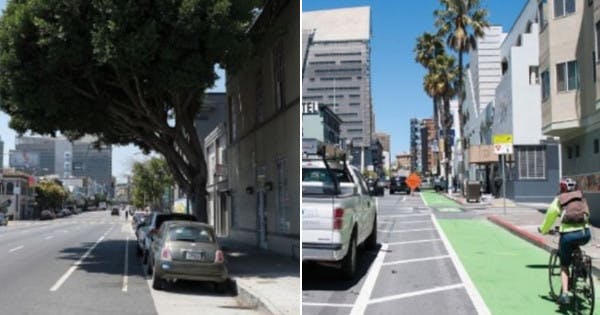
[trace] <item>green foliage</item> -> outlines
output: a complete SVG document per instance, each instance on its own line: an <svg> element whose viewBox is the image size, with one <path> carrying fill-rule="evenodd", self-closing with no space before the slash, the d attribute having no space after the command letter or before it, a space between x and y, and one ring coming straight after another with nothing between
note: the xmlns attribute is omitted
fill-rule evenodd
<svg viewBox="0 0 600 315"><path fill-rule="evenodd" d="M63 202L67 199L69 195L65 189L60 185L53 181L45 180L37 183L35 187L36 195L36 203L40 209L58 209L62 206Z"/></svg>
<svg viewBox="0 0 600 315"><path fill-rule="evenodd" d="M138 162L133 165L132 190L133 204L137 207L141 208L150 205L154 208L161 208L166 206L162 204L162 196L166 189L170 189L173 185L174 181L167 164L164 158L153 158L145 162Z"/></svg>

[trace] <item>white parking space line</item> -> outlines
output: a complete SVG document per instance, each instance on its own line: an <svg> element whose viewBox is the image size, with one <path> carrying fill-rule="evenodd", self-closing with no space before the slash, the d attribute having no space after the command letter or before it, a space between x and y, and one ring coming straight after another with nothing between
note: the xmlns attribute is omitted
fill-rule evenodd
<svg viewBox="0 0 600 315"><path fill-rule="evenodd" d="M394 242L387 243L387 245L398 245L411 244L424 243L442 241L442 239L438 238L434 238L436 239L417 240L410 241Z"/></svg>
<svg viewBox="0 0 600 315"><path fill-rule="evenodd" d="M86 259L99 243L103 241L106 236L112 231L113 227L112 227L102 235L86 252L83 256L68 269L62 277L58 279L56 283L50 288L50 291L53 292L57 291L62 285L71 275L82 262Z"/></svg>
<svg viewBox="0 0 600 315"><path fill-rule="evenodd" d="M391 301L405 298L423 295L444 291L452 290L462 288L465 286L461 283L462 284L458 284L446 286L442 286L429 289L411 292L390 296L386 297L378 298L369 301L369 304L373 304Z"/></svg>
<svg viewBox="0 0 600 315"><path fill-rule="evenodd" d="M21 249L25 247L22 245L17 247L16 247L9 250L8 252L13 252Z"/></svg>
<svg viewBox="0 0 600 315"><path fill-rule="evenodd" d="M402 202L405 202L407 198L405 195L402 199Z"/></svg>
<svg viewBox="0 0 600 315"><path fill-rule="evenodd" d="M395 218L412 217L428 217L431 215L427 214L402 214L398 215L379 215L380 218Z"/></svg>
<svg viewBox="0 0 600 315"><path fill-rule="evenodd" d="M48 240L53 238L53 236L51 235L47 236L43 239Z"/></svg>
<svg viewBox="0 0 600 315"><path fill-rule="evenodd" d="M468 294L471 299L478 314L483 315L490 315L491 313L485 302L464 268L452 246L438 222L434 214L431 214L432 221L437 229L440 236L450 256L460 278L466 289Z"/></svg>
<svg viewBox="0 0 600 315"><path fill-rule="evenodd" d="M416 223L420 223L431 222L431 220L413 220L411 221L395 221L395 223L400 224L405 224Z"/></svg>
<svg viewBox="0 0 600 315"><path fill-rule="evenodd" d="M438 260L450 258L450 256L448 255L439 255L441 256L425 257L426 258L409 259L397 261L387 262L383 263L383 266L385 266L401 264L427 261Z"/></svg>
<svg viewBox="0 0 600 315"><path fill-rule="evenodd" d="M350 315L362 315L364 314L373 290L374 288L384 260L387 252L388 246L387 244L382 244L382 245L377 256L369 269L367 276L365 280L358 296L352 308Z"/></svg>
<svg viewBox="0 0 600 315"><path fill-rule="evenodd" d="M426 228L422 229L416 229L398 230L384 230L380 229L378 230L379 232L388 233L401 233L416 232L427 231L431 231L436 230L433 228Z"/></svg>
<svg viewBox="0 0 600 315"><path fill-rule="evenodd" d="M303 301L302 306L317 307L329 307L346 308L350 308L354 306L353 304L345 304L325 303L316 303L304 302Z"/></svg>
<svg viewBox="0 0 600 315"><path fill-rule="evenodd" d="M128 250L129 236L127 236L126 240L125 251L124 274L123 279L122 292L127 292L128 286Z"/></svg>

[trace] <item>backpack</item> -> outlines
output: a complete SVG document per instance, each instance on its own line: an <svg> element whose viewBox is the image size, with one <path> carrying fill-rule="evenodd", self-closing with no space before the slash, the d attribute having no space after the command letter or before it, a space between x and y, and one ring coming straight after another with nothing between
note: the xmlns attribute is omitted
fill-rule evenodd
<svg viewBox="0 0 600 315"><path fill-rule="evenodd" d="M587 203L581 191L577 190L578 191L574 191L560 194L558 198L562 212L562 222L570 224L582 223L586 222L586 221L589 216L589 208Z"/></svg>

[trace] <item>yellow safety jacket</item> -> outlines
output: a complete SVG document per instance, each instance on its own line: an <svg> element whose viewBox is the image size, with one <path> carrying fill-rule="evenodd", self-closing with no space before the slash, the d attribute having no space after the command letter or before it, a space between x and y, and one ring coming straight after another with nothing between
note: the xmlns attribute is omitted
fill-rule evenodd
<svg viewBox="0 0 600 315"><path fill-rule="evenodd" d="M542 234L547 234L554 224L555 220L561 215L561 209L558 197L556 197L550 205L546 213L545 218L540 229ZM589 227L589 218L583 223L565 223L561 222L561 224L559 228L559 232L571 232L580 230Z"/></svg>

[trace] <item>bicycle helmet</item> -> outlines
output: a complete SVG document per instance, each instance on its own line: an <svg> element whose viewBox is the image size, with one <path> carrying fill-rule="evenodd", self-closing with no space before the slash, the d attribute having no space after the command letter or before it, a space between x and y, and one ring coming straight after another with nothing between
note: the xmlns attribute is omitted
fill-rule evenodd
<svg viewBox="0 0 600 315"><path fill-rule="evenodd" d="M574 179L566 177L560 180L560 193L571 192L577 189L577 183Z"/></svg>

